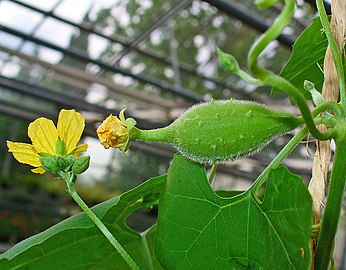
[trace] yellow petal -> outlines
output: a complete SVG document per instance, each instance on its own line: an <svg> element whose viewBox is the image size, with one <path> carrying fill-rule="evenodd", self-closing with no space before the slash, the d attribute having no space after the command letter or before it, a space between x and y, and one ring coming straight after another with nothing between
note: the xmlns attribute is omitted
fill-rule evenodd
<svg viewBox="0 0 346 270"><path fill-rule="evenodd" d="M88 147L88 144L82 144L78 146L77 146L74 151L74 157L78 157L78 155L79 153L87 151Z"/></svg>
<svg viewBox="0 0 346 270"><path fill-rule="evenodd" d="M58 133L54 123L50 120L42 117L37 119L29 125L28 130L28 135L30 138L37 153L45 153L54 154L55 152L55 147L58 136Z"/></svg>
<svg viewBox="0 0 346 270"><path fill-rule="evenodd" d="M13 152L12 153L15 159L21 163L30 165L34 167L38 167L41 166L39 159L40 158L35 149L31 144L22 143L7 141L7 147L9 148L9 152Z"/></svg>
<svg viewBox="0 0 346 270"><path fill-rule="evenodd" d="M104 148L108 149L109 147L118 148L122 147L126 142L129 136L129 133L126 125L115 116L111 115L106 118L103 122L97 129L97 134L100 142L104 147Z"/></svg>
<svg viewBox="0 0 346 270"><path fill-rule="evenodd" d="M79 113L74 110L61 110L60 114L59 115L57 127L59 135L60 138L64 141L66 148L66 153L68 154L75 149L76 146L79 141L82 134L85 126L85 122L83 116Z"/></svg>
<svg viewBox="0 0 346 270"><path fill-rule="evenodd" d="M41 167L40 167L30 170L34 173L40 174L44 174L46 171Z"/></svg>

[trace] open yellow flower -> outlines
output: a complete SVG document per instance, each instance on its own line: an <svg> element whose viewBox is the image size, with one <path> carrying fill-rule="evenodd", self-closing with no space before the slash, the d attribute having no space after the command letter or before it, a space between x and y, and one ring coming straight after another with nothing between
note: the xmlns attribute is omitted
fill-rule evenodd
<svg viewBox="0 0 346 270"><path fill-rule="evenodd" d="M57 129L52 120L42 117L37 119L31 123L28 128L28 135L32 142L31 144L7 141L7 145L9 150L20 163L31 165L31 166L36 167L30 171L41 174L46 172L42 167L40 161L40 156L45 155L66 157L70 155L77 157L79 153L87 150L88 145L84 144L77 146L83 132L85 126L85 122L83 116L74 110L61 110L58 118Z"/></svg>

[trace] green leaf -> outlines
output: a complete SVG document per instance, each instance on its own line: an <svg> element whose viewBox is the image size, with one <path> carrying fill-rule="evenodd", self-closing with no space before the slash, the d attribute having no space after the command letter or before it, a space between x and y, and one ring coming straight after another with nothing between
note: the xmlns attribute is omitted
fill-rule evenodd
<svg viewBox="0 0 346 270"><path fill-rule="evenodd" d="M164 269L295 269L303 270L309 269L311 257L309 239L312 223L312 205L311 198L307 189L300 177L292 174L285 168L281 167L271 171L267 184L265 197L262 203L256 196L256 191L252 188L241 194L226 198L216 195L209 185L204 167L177 155L168 173L166 182L161 194L159 212L157 237L155 243L155 251Z"/></svg>
<svg viewBox="0 0 346 270"><path fill-rule="evenodd" d="M293 46L292 55L281 72L280 75L289 81L301 91L307 99L311 99L310 93L304 89L304 80L308 80L313 83L318 91L321 91L324 79L324 76L319 67L323 68L323 63L328 43L325 35L322 31L322 27L319 16L313 20L311 25L300 35ZM279 89L273 89L272 94L276 93Z"/></svg>
<svg viewBox="0 0 346 270"><path fill-rule="evenodd" d="M81 213L67 219L43 232L21 242L0 256L0 269L19 269L52 270L71 269L75 270L96 269L130 269L120 256L84 213ZM156 233L156 226L143 233L139 233L129 228L125 223L126 218L133 212L143 208L147 208L158 203L159 193L167 176L161 176L150 179L139 186L121 195L100 204L92 208L95 213L105 224L116 237L130 255L134 259L141 269L148 269L153 270L161 268L153 253L153 244Z"/></svg>

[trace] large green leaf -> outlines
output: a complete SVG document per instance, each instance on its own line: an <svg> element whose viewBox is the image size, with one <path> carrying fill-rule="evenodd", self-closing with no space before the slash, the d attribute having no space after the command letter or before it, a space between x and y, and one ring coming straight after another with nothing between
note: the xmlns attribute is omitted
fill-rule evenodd
<svg viewBox="0 0 346 270"><path fill-rule="evenodd" d="M5 253L0 256L0 269L6 270L13 269L57 270L66 269L80 270L91 269L130 269L119 255L84 213L81 213L67 219L45 231L21 242ZM146 208L158 203L159 195L166 176L160 176L149 180L128 192L98 205L92 208L95 213L106 225L131 256L137 263L141 269L162 269L157 261L153 251L153 244L156 233L156 226L143 233L139 233L132 230L125 224L126 218L135 211L142 208Z"/></svg>
<svg viewBox="0 0 346 270"><path fill-rule="evenodd" d="M211 269L215 270L232 269L238 270L243 269L309 269L311 257L309 239L312 223L312 205L311 198L307 189L300 177L292 174L285 168L281 167L271 171L267 183L265 196L262 202L256 197L254 188L235 196L228 198L217 196L209 185L204 167L188 160L179 155L174 158L173 163L168 173L164 189L161 194L160 201L157 236L155 243L155 251L164 269Z"/></svg>
<svg viewBox="0 0 346 270"><path fill-rule="evenodd" d="M293 46L292 55L282 70L280 76L284 77L299 89L304 94L307 99L311 99L310 94L303 88L304 80L308 80L314 83L317 90L321 92L324 79L324 75L319 67L323 67L323 63L328 43L325 35L322 30L323 29L319 17L318 17L313 20L311 25L299 36ZM273 89L273 93L277 93L278 89Z"/></svg>

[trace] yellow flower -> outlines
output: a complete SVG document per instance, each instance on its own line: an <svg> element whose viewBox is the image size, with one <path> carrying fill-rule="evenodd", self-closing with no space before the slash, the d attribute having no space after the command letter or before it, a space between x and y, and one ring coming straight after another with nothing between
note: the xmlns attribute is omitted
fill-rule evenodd
<svg viewBox="0 0 346 270"><path fill-rule="evenodd" d="M122 147L126 142L129 136L128 129L127 131L127 126L119 120L117 116L113 116L113 114L109 115L97 129L97 134L99 138L100 142L104 147L104 148L108 149L109 147L118 148Z"/></svg>
<svg viewBox="0 0 346 270"><path fill-rule="evenodd" d="M125 120L124 115L125 109L120 112L119 117L111 115L109 115L97 129L97 134L101 144L107 149L111 147L114 148L121 148L123 153L125 153L128 147L130 136L130 132L136 124L135 120L131 118Z"/></svg>
<svg viewBox="0 0 346 270"><path fill-rule="evenodd" d="M69 155L73 155L77 157L79 153L87 150L88 146L87 144L77 145L83 132L85 126L85 122L83 116L74 110L61 110L58 119L57 129L53 122L53 121L42 117L37 119L28 126L28 135L32 142L31 144L7 141L7 145L9 150L20 163L31 165L31 166L36 167L30 171L41 174L46 172L42 167L40 161L40 156L48 155L51 156L59 156L66 157Z"/></svg>

